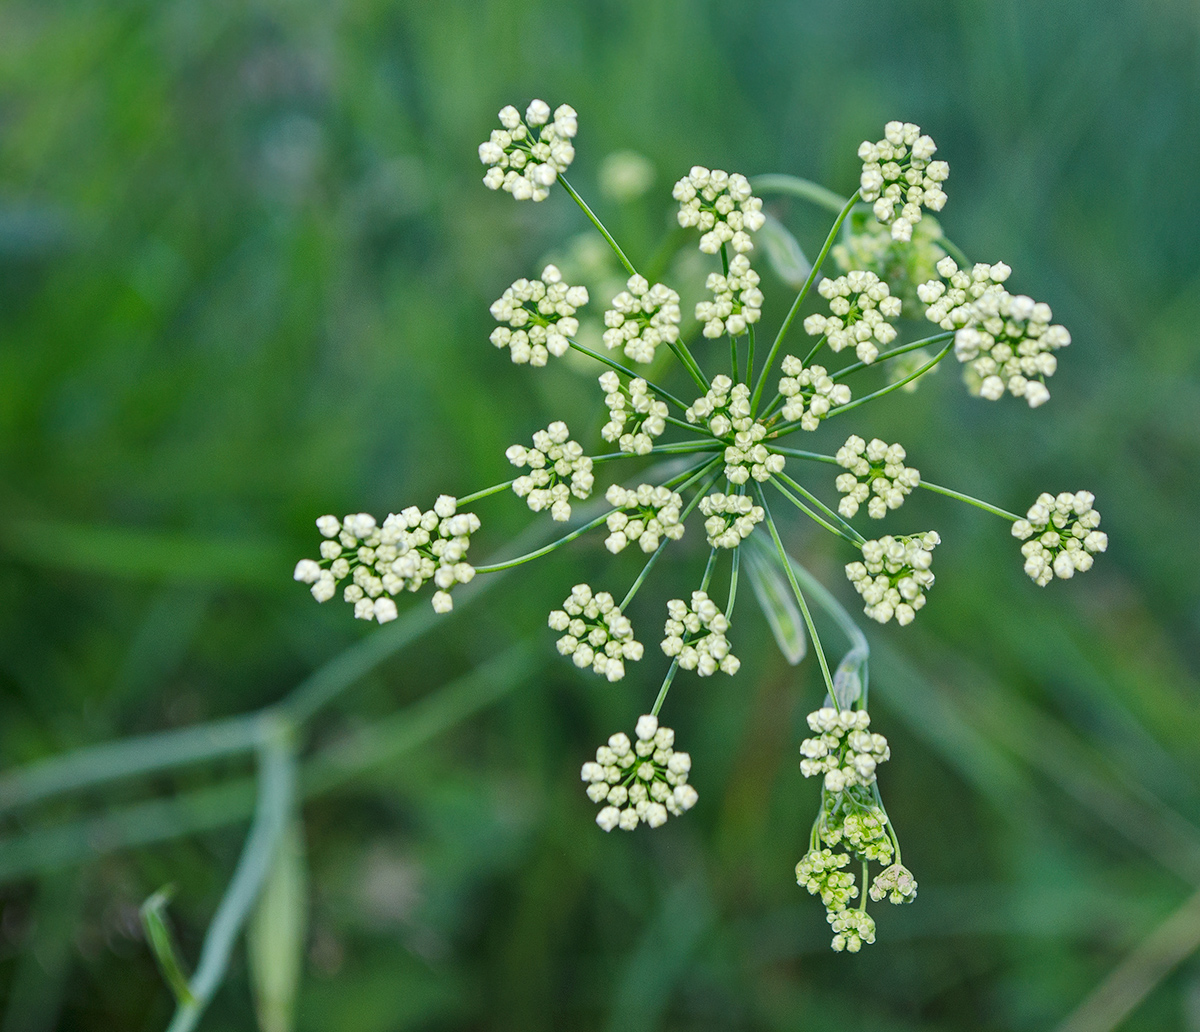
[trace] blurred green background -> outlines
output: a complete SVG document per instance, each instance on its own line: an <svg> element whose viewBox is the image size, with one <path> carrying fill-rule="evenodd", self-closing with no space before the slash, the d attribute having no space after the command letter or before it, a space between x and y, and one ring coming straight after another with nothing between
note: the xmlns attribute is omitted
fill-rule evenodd
<svg viewBox="0 0 1200 1032"><path fill-rule="evenodd" d="M314 516L364 509L379 514L507 478L504 447L560 417L593 449L601 420L593 370L516 368L488 343L490 301L588 226L561 189L537 206L484 190L475 151L504 103L571 102L581 121L573 179L640 263L671 225L670 184L692 164L806 176L847 194L856 181L855 147L893 117L919 122L952 166L944 228L976 259L1011 263L1015 288L1048 302L1074 335L1044 409L969 399L951 367L864 414L854 430L903 442L924 475L1022 512L1040 491L1093 489L1111 547L1086 577L1036 589L1003 522L932 496L912 500L904 528L938 527L937 586L915 626L873 631L872 714L894 750L881 784L921 895L906 909L876 907L880 940L857 957L831 955L821 907L793 882L818 797L796 763L803 718L823 694L811 662L788 668L747 600L733 638L745 665L736 679L680 677L663 715L694 758L699 807L656 833L600 835L577 773L598 743L648 709L659 682L653 654L618 687L580 676L557 658L543 620L577 579L624 585L637 567L592 545L524 570L353 686L315 723L304 754L336 746L527 637L536 661L523 676L489 681L503 700L431 741L306 802L309 920L296 1018L300 1030L498 1029L1037 1030L1056 1027L1092 996L1071 1032L1111 1028L1123 1005L1143 999L1121 1028L1200 1031L1200 696L1200 356L1200 263L1194 181L1200 162L1200 14L1194 0L813 2L285 0L8 0L0 9L0 741L5 768L92 743L246 712L277 700L312 670L371 632L339 602L318 608L290 575L295 559L315 552ZM151 845L116 849L101 820L74 851L20 852L44 828L247 778L251 763L233 758L9 813L0 844L0 996L4 1030L163 1028L173 1005L137 926L139 902L173 882L172 922L189 965L233 869L247 824L239 811L184 836L138 824ZM596 188L602 157L625 147L647 156L657 172L650 194L624 206ZM705 559L698 535L660 566L633 619L657 623L663 599L690 589ZM202 1028L253 1028L250 977L240 948ZM791 521L788 542L850 604L841 546ZM471 558L497 551L528 522L524 507L504 495L475 506L485 521ZM829 219L797 202L770 205L814 253ZM789 292L768 274L765 326L777 326Z"/></svg>

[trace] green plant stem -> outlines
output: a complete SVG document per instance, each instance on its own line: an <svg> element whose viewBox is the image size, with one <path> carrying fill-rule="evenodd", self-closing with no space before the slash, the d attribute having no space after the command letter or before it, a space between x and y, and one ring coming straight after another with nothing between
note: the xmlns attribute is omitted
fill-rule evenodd
<svg viewBox="0 0 1200 1032"><path fill-rule="evenodd" d="M728 599L725 614L726 620L732 620L737 593L739 575L741 550L739 546L733 550Z"/></svg>
<svg viewBox="0 0 1200 1032"><path fill-rule="evenodd" d="M646 455L662 454L673 455L688 454L718 450L723 451L726 446L725 442L713 438L707 441L687 442L677 442L653 447ZM633 459L643 457L635 453L618 451L598 455L590 457L593 463L609 461L619 459Z"/></svg>
<svg viewBox="0 0 1200 1032"><path fill-rule="evenodd" d="M846 199L825 187L803 178L784 174L766 174L753 177L751 181L752 188L757 194L770 193L781 193L797 197L836 213L846 205Z"/></svg>
<svg viewBox="0 0 1200 1032"><path fill-rule="evenodd" d="M817 655L822 674L831 698L835 698L833 683L828 664L822 645L806 601L798 583L795 572L781 540L761 486L756 484L756 489L763 507L768 528L775 545L802 614Z"/></svg>
<svg viewBox="0 0 1200 1032"><path fill-rule="evenodd" d="M748 384L753 382L754 374L755 350L755 332L754 323L748 324L748 347L746 377L744 382Z"/></svg>
<svg viewBox="0 0 1200 1032"><path fill-rule="evenodd" d="M190 1032L199 1020L223 979L234 944L261 889L280 839L291 816L294 802L296 775L290 728L277 721L260 746L259 790L255 817L232 879L206 934L196 972L188 984L193 1000L179 1004L166 1032Z"/></svg>
<svg viewBox="0 0 1200 1032"><path fill-rule="evenodd" d="M672 661L651 711L651 715L658 716L679 668L679 659L677 655ZM719 550L715 547L710 550L710 553L698 591L706 591L711 579Z"/></svg>
<svg viewBox="0 0 1200 1032"><path fill-rule="evenodd" d="M568 339L570 346L575 350L633 379L639 378L645 380L644 376L596 351L583 345L572 339ZM664 400L673 404L682 411L686 411L689 406L674 395L657 385L647 380L647 385L649 389Z"/></svg>
<svg viewBox="0 0 1200 1032"><path fill-rule="evenodd" d="M852 209L858 198L857 190L846 203L834 223L804 285L799 292L788 314L780 328L769 352L751 399L752 414L756 414L766 380L784 338L812 286L844 220Z"/></svg>
<svg viewBox="0 0 1200 1032"><path fill-rule="evenodd" d="M946 345L934 358L914 372L886 387L843 405L831 409L827 418L853 410L865 404L898 390L908 383L922 375L933 368L945 358L954 345L953 338Z"/></svg>
<svg viewBox="0 0 1200 1032"><path fill-rule="evenodd" d="M542 547L525 554L509 560L494 564L475 567L476 574L488 574L510 569L543 556L572 541L605 522L615 509L604 513L560 538Z"/></svg>
<svg viewBox="0 0 1200 1032"><path fill-rule="evenodd" d="M947 331L914 341L880 353L872 363L858 361L831 374L831 378L836 381L848 375L866 368L879 366L884 362L927 345L941 343L955 336L955 331Z"/></svg>
<svg viewBox="0 0 1200 1032"><path fill-rule="evenodd" d="M802 363L803 366L807 367L827 341L828 337L827 334L822 334L817 340L805 357Z"/></svg>
<svg viewBox="0 0 1200 1032"><path fill-rule="evenodd" d="M685 342L681 338L675 342L668 342L668 346L685 367L700 390L707 392L710 385L707 379L691 354Z"/></svg>
<svg viewBox="0 0 1200 1032"><path fill-rule="evenodd" d="M1022 518L1018 515L963 493L928 482L921 480L919 486L939 494L970 504L983 510L1014 522Z"/></svg>
<svg viewBox="0 0 1200 1032"><path fill-rule="evenodd" d="M961 270L969 270L974 266L966 255L953 241L944 236L937 241L938 246L942 247L956 262Z"/></svg>
<svg viewBox="0 0 1200 1032"><path fill-rule="evenodd" d="M687 422L671 416L664 416L664 420L668 425L672 425L698 435L712 439L717 440L701 426Z"/></svg>
<svg viewBox="0 0 1200 1032"><path fill-rule="evenodd" d="M638 275L637 271L604 225L564 176L560 174L558 180L609 244L630 276Z"/></svg>
<svg viewBox="0 0 1200 1032"><path fill-rule="evenodd" d="M770 450L786 456L838 465L836 457L819 453L785 447L784 446L776 447L772 445Z"/></svg>
<svg viewBox="0 0 1200 1032"><path fill-rule="evenodd" d="M786 484L831 518L857 544L863 543L866 539L838 513L833 510L791 477L784 473L776 474L773 478Z"/></svg>
<svg viewBox="0 0 1200 1032"><path fill-rule="evenodd" d="M472 503L500 492L510 487L515 482L515 478L463 497L456 499L456 506L460 507L464 505Z"/></svg>
<svg viewBox="0 0 1200 1032"><path fill-rule="evenodd" d="M785 498L816 523L835 535L853 544L858 544L853 528L849 528L853 533L848 533L827 521L792 494L777 478L772 476L772 484Z"/></svg>

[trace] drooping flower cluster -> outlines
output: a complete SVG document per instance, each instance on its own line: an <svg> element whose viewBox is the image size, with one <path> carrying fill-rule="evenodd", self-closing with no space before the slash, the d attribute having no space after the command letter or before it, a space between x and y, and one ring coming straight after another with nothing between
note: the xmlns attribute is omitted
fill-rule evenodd
<svg viewBox="0 0 1200 1032"><path fill-rule="evenodd" d="M1048 493L1041 494L1024 519L1015 521L1012 530L1013 536L1025 541L1021 551L1026 560L1024 567L1026 574L1040 586L1044 586L1056 576L1062 579L1070 579L1076 571L1085 572L1092 567L1095 553L1107 551L1107 533L1098 530L1101 519L1100 514L1093 508L1094 496L1091 492L1080 491L1075 493L1065 492L1055 496Z"/></svg>
<svg viewBox="0 0 1200 1032"><path fill-rule="evenodd" d="M885 347L895 339L897 330L887 319L899 317L902 308L900 298L891 296L889 286L872 272L856 270L835 278L822 280L818 286L819 293L829 301L831 316L815 313L804 320L804 329L812 336L824 335L832 351L837 352L848 346L853 346L860 361L871 365L878 356L880 345Z"/></svg>
<svg viewBox="0 0 1200 1032"><path fill-rule="evenodd" d="M864 163L860 179L860 195L864 201L874 202L874 213L880 223L890 225L892 238L902 241L911 241L913 227L922 220L922 207L936 212L941 210L948 198L940 185L948 178L949 168L947 162L931 160L937 148L933 140L914 124L894 121L886 123L884 139L873 144L865 140L857 152Z"/></svg>
<svg viewBox="0 0 1200 1032"><path fill-rule="evenodd" d="M349 514L341 521L330 514L319 518L316 525L325 539L321 544L321 562L305 559L296 565L293 579L310 584L312 593L319 603L332 599L339 581L351 575L353 581L343 591L344 600L354 605L356 618L386 623L398 617L393 597L406 590L414 592L431 579L437 588L432 598L433 609L442 614L454 606L449 591L455 584L471 582L476 570L465 561L470 535L479 529L480 521L474 513L457 513L455 498L445 495L439 497L433 508L424 512L415 506L388 516L381 527L369 513Z"/></svg>
<svg viewBox="0 0 1200 1032"><path fill-rule="evenodd" d="M754 423L751 413L749 385L740 383L735 385L729 376L721 374L713 378L705 395L694 402L685 412L688 422L705 425L714 437L724 437L732 431L747 432Z"/></svg>
<svg viewBox="0 0 1200 1032"><path fill-rule="evenodd" d="M908 494L921 482L918 469L905 466L906 450L899 444L889 445L876 437L868 443L856 435L851 435L836 454L837 463L849 472L838 475L835 482L836 489L844 495L839 504L838 511L847 518L853 518L863 502L867 502L868 516L877 519L883 518L889 509L898 509Z"/></svg>
<svg viewBox="0 0 1200 1032"><path fill-rule="evenodd" d="M754 505L751 498L745 495L715 493L705 497L698 503L702 513L709 518L704 522L709 546L716 548L735 549L753 531L755 526L763 520L765 513L762 506Z"/></svg>
<svg viewBox="0 0 1200 1032"><path fill-rule="evenodd" d="M678 180L673 189L673 197L680 202L678 221L681 226L698 228L702 234L699 246L704 253L717 254L725 243L738 253L750 252L754 246L750 234L760 229L765 222L761 199L753 196L748 179L739 173L728 174L720 170L710 170L702 166L693 166L688 175Z"/></svg>
<svg viewBox="0 0 1200 1032"><path fill-rule="evenodd" d="M735 674L740 667L740 660L732 654L726 635L730 622L704 591L693 591L690 605L677 598L667 602L668 616L664 629L663 652L669 657L678 657L679 666L686 670L695 670L699 676L710 676L719 669L729 675Z"/></svg>
<svg viewBox="0 0 1200 1032"><path fill-rule="evenodd" d="M823 366L815 365L804 367L801 360L788 354L782 361L782 370L785 375L780 379L778 391L786 400L780 413L786 421L800 421L801 428L808 431L816 431L820 421L826 417L833 407L848 404L851 399L851 392L848 386L836 383L827 373Z"/></svg>
<svg viewBox="0 0 1200 1032"><path fill-rule="evenodd" d="M553 631L566 632L556 641L560 655L570 657L576 666L582 669L589 667L612 683L619 680L625 675L624 660L637 661L643 657L643 645L636 641L631 623L621 612L608 592L593 592L588 584L580 584L573 587L561 610L554 610L549 614L548 625Z"/></svg>
<svg viewBox="0 0 1200 1032"><path fill-rule="evenodd" d="M606 548L615 555L635 541L644 553L652 553L659 547L660 539L679 540L684 534L684 525L681 521L682 497L665 487L642 484L635 490L628 490L615 483L607 489L606 500L617 510L608 516L606 524L610 533L605 542Z"/></svg>
<svg viewBox="0 0 1200 1032"><path fill-rule="evenodd" d="M886 536L880 539L865 541L861 547L863 560L846 565L847 577L866 603L863 613L880 623L886 623L894 616L899 625L904 626L912 621L916 612L926 604L926 591L934 584L934 576L930 570L932 549L941 541L936 531L926 533L899 537Z"/></svg>
<svg viewBox="0 0 1200 1032"><path fill-rule="evenodd" d="M609 420L602 428L601 435L604 440L616 443L622 452L640 455L649 454L655 440L666 428L667 405L650 392L646 380L639 378L631 379L626 389L618 375L610 369L599 377L600 386L605 392L605 404L609 411Z"/></svg>
<svg viewBox="0 0 1200 1032"><path fill-rule="evenodd" d="M490 190L503 189L518 200L544 201L557 177L566 171L576 154L571 142L578 129L576 111L568 105L560 105L552 114L548 105L536 98L527 108L524 121L516 108L510 105L499 111L500 129L493 130L489 140L478 147L481 163L489 167L482 181Z"/></svg>
<svg viewBox="0 0 1200 1032"><path fill-rule="evenodd" d="M606 328L602 338L608 350L623 348L625 356L635 362L648 363L653 360L657 347L664 343L673 344L678 341L681 315L679 294L659 282L651 286L644 277L636 274L627 280L626 289L615 296L604 317Z"/></svg>
<svg viewBox="0 0 1200 1032"><path fill-rule="evenodd" d="M574 313L589 301L586 287L566 285L557 267L551 264L545 267L539 280L519 279L490 307L491 314L498 322L507 323L494 329L489 338L497 348L508 348L513 363L544 367L550 355L561 357L569 348L569 338L577 336L579 325Z"/></svg>
<svg viewBox="0 0 1200 1032"><path fill-rule="evenodd" d="M583 764L580 779L588 783L587 794L592 803L607 803L597 815L596 823L608 833L616 827L630 832L642 822L655 829L666 823L668 815L679 816L694 806L699 794L687 783L692 761L688 753L674 750L674 731L660 726L655 715L642 715L636 725L636 739L632 744L623 731L612 735L606 745L598 748L595 761Z"/></svg>
<svg viewBox="0 0 1200 1032"><path fill-rule="evenodd" d="M853 860L878 863L885 867L870 887L870 897L879 902L886 894L893 903L911 902L918 887L910 872L898 862L898 847L875 787L877 766L891 757L885 736L869 732L870 717L866 711L825 707L808 715L808 725L817 734L801 743L801 770L805 777L821 776L823 783L821 810L814 825L809 851L796 866L797 882L809 892L822 898L833 933L832 949L853 952L874 941L875 923L865 910L865 898L859 909L849 910L849 903L860 895L853 874L846 870Z"/></svg>
<svg viewBox="0 0 1200 1032"><path fill-rule="evenodd" d="M930 306L926 316L946 329L955 329L955 355L967 367L965 372L971 391L989 400L998 400L1007 392L1036 407L1048 400L1051 395L1044 381L1057 370L1057 358L1053 352L1070 344L1071 336L1064 326L1053 324L1051 306L1023 295L1013 295L998 285L1006 280L1010 269L1001 263L995 266L976 265L970 273L960 270L949 256L937 264L940 274L950 281L949 289L939 280L922 285L922 299Z"/></svg>
<svg viewBox="0 0 1200 1032"><path fill-rule="evenodd" d="M761 277L751 268L749 260L744 254L737 254L729 263L728 275L714 272L707 277L706 287L713 295L713 300L697 302L695 311L696 319L703 323L703 335L707 338L717 338L723 335L739 336L747 332L748 325L759 321L764 297L758 286Z"/></svg>
<svg viewBox="0 0 1200 1032"><path fill-rule="evenodd" d="M557 421L533 435L533 447L528 449L520 445L513 445L506 450L506 456L513 465L519 468L529 467L530 473L516 478L511 486L515 494L526 499L528 507L535 513L550 508L552 519L560 522L569 520L571 515L570 496L585 500L590 495L594 482L591 458L585 455L579 443L569 440L569 430L564 422Z"/></svg>

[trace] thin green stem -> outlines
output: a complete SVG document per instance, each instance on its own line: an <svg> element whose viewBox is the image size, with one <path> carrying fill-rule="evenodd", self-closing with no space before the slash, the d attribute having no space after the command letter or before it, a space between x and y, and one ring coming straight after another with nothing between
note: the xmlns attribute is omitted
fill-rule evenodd
<svg viewBox="0 0 1200 1032"><path fill-rule="evenodd" d="M690 423L671 416L665 416L664 421L668 424L684 429L701 436L712 438L712 435L700 425Z"/></svg>
<svg viewBox="0 0 1200 1032"><path fill-rule="evenodd" d="M748 324L748 347L747 364L745 382L748 384L753 382L754 374L755 350L755 327L753 323Z"/></svg>
<svg viewBox="0 0 1200 1032"><path fill-rule="evenodd" d="M773 476L772 481L773 486L789 501L812 520L831 533L853 544L859 544L861 536L849 528L852 533L848 533L827 521L806 505Z"/></svg>
<svg viewBox="0 0 1200 1032"><path fill-rule="evenodd" d="M675 442L651 448L645 455L654 455L661 454L672 455L689 454L707 451L724 450L726 446L725 442L713 438L707 441L687 442ZM590 457L593 463L622 459L632 459L644 457L643 455L630 452L619 451L615 452L603 453ZM689 429L697 429L689 425Z"/></svg>
<svg viewBox="0 0 1200 1032"><path fill-rule="evenodd" d="M510 480L456 499L456 505L460 507L464 505L472 503L500 492L510 487L514 482L515 478Z"/></svg>
<svg viewBox="0 0 1200 1032"><path fill-rule="evenodd" d="M812 360L828 340L827 334L822 334L817 340L805 357L802 364L806 367L810 364Z"/></svg>
<svg viewBox="0 0 1200 1032"><path fill-rule="evenodd" d="M699 388L706 392L709 388L710 384L691 354L685 342L681 338L674 342L668 342L668 346L687 370Z"/></svg>
<svg viewBox="0 0 1200 1032"><path fill-rule="evenodd" d="M650 712L652 715L657 717L666 698L675 677L678 671L679 665L678 657L675 657L672 662L666 674L655 702Z"/></svg>
<svg viewBox="0 0 1200 1032"><path fill-rule="evenodd" d="M795 480L785 473L775 474L777 479L782 481L801 494L805 498L837 523L845 532L849 534L856 543L860 544L866 539L838 513L829 507Z"/></svg>
<svg viewBox="0 0 1200 1032"><path fill-rule="evenodd" d="M941 247L954 259L961 269L969 271L973 265L963 251L951 240L943 236L936 243Z"/></svg>
<svg viewBox="0 0 1200 1032"><path fill-rule="evenodd" d="M776 448L773 444L769 450L787 456L837 465L837 459L833 456L807 451L780 446Z"/></svg>
<svg viewBox="0 0 1200 1032"><path fill-rule="evenodd" d="M802 614L817 656L830 698L835 697L832 678L822 645L806 601L797 581L796 575L779 535L761 486L756 484L756 489L765 513L766 522Z"/></svg>
<svg viewBox="0 0 1200 1032"><path fill-rule="evenodd" d="M800 177L782 174L767 174L751 178L752 189L758 194L769 193L781 193L797 197L836 213L846 205L846 199L825 187Z"/></svg>
<svg viewBox="0 0 1200 1032"><path fill-rule="evenodd" d="M726 620L731 621L733 615L737 592L739 576L741 550L739 546L733 550L728 599L725 614Z"/></svg>
<svg viewBox="0 0 1200 1032"><path fill-rule="evenodd" d="M543 556L572 541L605 522L615 509L606 512L562 537L540 548L510 560L494 564L475 567L476 574L492 573L512 568Z"/></svg>
<svg viewBox="0 0 1200 1032"><path fill-rule="evenodd" d="M919 486L939 494L965 502L986 511L1014 522L1022 518L1018 515L963 493L925 481L921 479Z"/></svg>
<svg viewBox="0 0 1200 1032"><path fill-rule="evenodd" d="M639 378L645 380L645 376L572 339L568 339L570 346L575 350L627 376L631 379ZM681 411L685 411L689 406L672 394L659 386L647 380L647 387L661 398L677 406Z"/></svg>
<svg viewBox="0 0 1200 1032"><path fill-rule="evenodd" d="M832 416L856 409L862 405L898 390L936 366L949 352L955 346L952 338L941 351L931 360L914 372L886 387L845 404L831 409L827 416Z"/></svg>
<svg viewBox="0 0 1200 1032"><path fill-rule="evenodd" d="M954 331L947 331L920 340L914 341L890 350L880 353L872 363L856 362L830 375L836 381L846 376L865 368L877 366L888 360L918 349L926 345L940 343L954 337Z"/></svg>
<svg viewBox="0 0 1200 1032"><path fill-rule="evenodd" d="M558 180L609 244L624 267L631 276L638 275L637 271L602 222L566 179L560 173Z"/></svg>
<svg viewBox="0 0 1200 1032"><path fill-rule="evenodd" d="M751 405L752 413L756 413L766 380L784 338L819 273L821 267L844 221L857 201L859 195L857 189L840 212L803 286L799 292L788 314L780 328L767 358L752 396Z"/></svg>

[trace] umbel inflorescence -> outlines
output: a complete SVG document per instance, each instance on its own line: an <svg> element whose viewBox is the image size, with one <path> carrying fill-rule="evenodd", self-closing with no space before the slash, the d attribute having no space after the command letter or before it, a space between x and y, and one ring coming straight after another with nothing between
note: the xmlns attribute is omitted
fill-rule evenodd
<svg viewBox="0 0 1200 1032"><path fill-rule="evenodd" d="M622 593L582 583L562 587L566 597L546 618L562 657L612 683L624 680L634 665L663 671L654 705L637 720L634 739L618 731L580 771L603 831L660 826L696 805L690 758L657 719L680 670L702 677L738 674L734 618L740 580L748 578L786 655L795 663L807 632L825 684L826 702L808 717L813 736L800 745L802 773L821 780L821 803L796 880L825 903L836 950L856 951L876 937L866 901L910 902L917 891L879 793L878 769L891 755L886 739L869 727L866 639L843 608L788 552L772 507L794 508L837 539L848 579L872 621L906 626L922 611L934 589L933 554L940 535L904 519L906 498L924 488L1010 520L1026 574L1040 586L1088 570L1107 544L1090 492L1042 493L1024 517L924 479L913 461L933 450L852 433L857 409L915 383L953 353L971 393L993 401L1010 394L1037 408L1050 398L1047 381L1070 337L1044 304L1007 290L1011 269L1002 262L971 264L926 213L944 209L949 169L931 138L911 123L889 122L881 139L858 149L863 165L857 189L842 203L823 247L767 346L758 345L766 296L754 238L767 222L752 179L697 164L673 186L678 220L708 263L703 298L685 318L677 288L639 271L564 176L574 157L577 112L534 100L523 114L510 105L479 152L487 186L521 200L543 201L557 185L575 200L623 266L624 287L605 299L597 351L578 340L581 316L595 295L548 263L535 278L517 278L492 306L492 343L516 363L538 369L573 350L598 367L599 441L574 437L562 419L532 433L530 443L497 444L496 454L518 468L517 476L462 497L440 496L431 509L404 508L381 521L363 513L319 518L320 558L299 561L294 573L322 603L340 591L358 618L386 623L399 615L395 599L433 582L433 609L450 611L452 589L482 575L522 565L594 530L609 552L642 554L643 568ZM554 522L578 521L577 504L599 511L552 543L514 559L473 567L466 557L481 520L463 507L509 491ZM702 571L668 600L658 649L645 650L629 612L632 603L668 546L687 556L698 550L701 533L708 549ZM809 601L825 609L851 641L835 675L813 622ZM792 447L794 433L819 435L828 421L838 420L824 451ZM860 529L863 520L889 520L889 532L869 539ZM821 278L830 250L841 271ZM807 305L803 338L792 326Z"/></svg>

